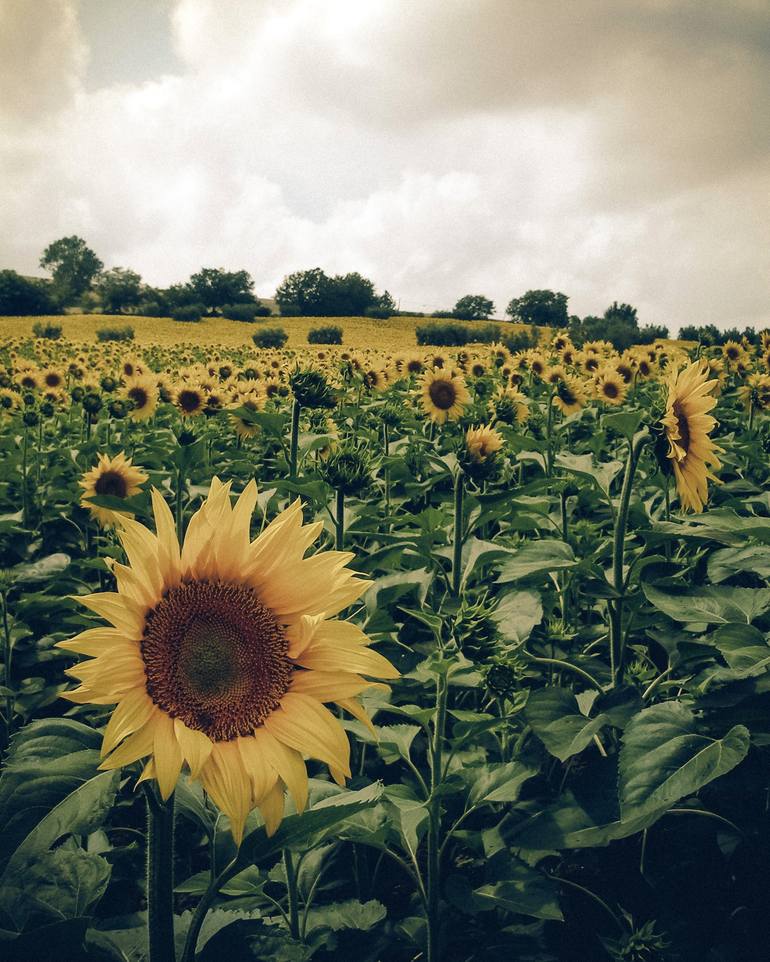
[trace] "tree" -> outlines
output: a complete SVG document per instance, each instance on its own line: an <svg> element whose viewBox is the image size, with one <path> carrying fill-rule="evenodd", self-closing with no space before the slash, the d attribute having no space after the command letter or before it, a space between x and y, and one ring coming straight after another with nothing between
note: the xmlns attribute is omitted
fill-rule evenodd
<svg viewBox="0 0 770 962"><path fill-rule="evenodd" d="M56 240L44 250L40 260L40 266L51 272L55 289L63 304L70 303L88 290L97 274L103 269L104 264L82 238L74 235Z"/></svg>
<svg viewBox="0 0 770 962"><path fill-rule="evenodd" d="M295 272L286 276L276 291L275 298L277 304L282 315L295 316L323 316L324 312L323 308L328 301L330 290L331 280L320 267L308 270Z"/></svg>
<svg viewBox="0 0 770 962"><path fill-rule="evenodd" d="M506 313L510 316L513 321L530 325L555 327L559 328L567 326L568 320L567 306L569 298L565 294L548 290L529 290L522 297L512 299L506 309Z"/></svg>
<svg viewBox="0 0 770 962"><path fill-rule="evenodd" d="M494 305L492 301L482 295L473 295L469 294L460 298L456 303L452 313L457 318L467 320L473 320L488 319L494 310Z"/></svg>
<svg viewBox="0 0 770 962"><path fill-rule="evenodd" d="M102 310L109 314L122 313L129 309L138 305L143 296L141 276L133 270L116 267L97 276L95 286L101 300Z"/></svg>
<svg viewBox="0 0 770 962"><path fill-rule="evenodd" d="M0 315L9 316L42 315L61 313L48 288L50 282L26 278L11 270L1 270L0 275Z"/></svg>
<svg viewBox="0 0 770 962"><path fill-rule="evenodd" d="M230 272L216 268L204 268L191 276L188 285L194 296L194 301L202 304L212 312L226 305L241 303L252 303L256 300L253 291L254 283L248 272L244 270Z"/></svg>
<svg viewBox="0 0 770 962"><path fill-rule="evenodd" d="M626 303L619 303L615 301L604 311L604 320L619 320L629 325L634 328L638 328L637 309Z"/></svg>
<svg viewBox="0 0 770 962"><path fill-rule="evenodd" d="M376 300L374 283L357 272L353 272L345 275L337 275L331 280L323 313L329 316L363 316L368 308L374 305Z"/></svg>

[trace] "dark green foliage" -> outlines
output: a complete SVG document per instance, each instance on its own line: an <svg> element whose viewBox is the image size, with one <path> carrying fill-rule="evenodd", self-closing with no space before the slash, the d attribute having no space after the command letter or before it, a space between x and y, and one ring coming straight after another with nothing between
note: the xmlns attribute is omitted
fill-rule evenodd
<svg viewBox="0 0 770 962"><path fill-rule="evenodd" d="M416 326L416 336L418 345L454 346L464 346L470 343L494 343L500 339L500 326L492 324L481 327L473 327L459 323L446 323L442 324L432 323Z"/></svg>
<svg viewBox="0 0 770 962"><path fill-rule="evenodd" d="M110 314L120 314L138 306L142 297L142 284L140 275L132 270L117 267L99 274L95 283L95 289L100 299L103 312Z"/></svg>
<svg viewBox="0 0 770 962"><path fill-rule="evenodd" d="M256 302L253 292L254 282L246 270L230 272L220 268L203 268L191 276L187 285L195 303L200 303L211 313L228 305Z"/></svg>
<svg viewBox="0 0 770 962"><path fill-rule="evenodd" d="M63 304L69 304L89 290L94 279L103 268L104 264L82 238L73 235L59 239L48 246L41 255L40 266L51 271L54 287Z"/></svg>
<svg viewBox="0 0 770 962"><path fill-rule="evenodd" d="M266 317L270 315L270 310L264 305L258 302L244 303L228 304L222 307L222 315L229 319L245 322L253 322L259 317Z"/></svg>
<svg viewBox="0 0 770 962"><path fill-rule="evenodd" d="M124 326L104 327L97 329L96 334L98 340L103 342L112 341L130 341L134 339L135 335L134 328L130 325L122 325Z"/></svg>
<svg viewBox="0 0 770 962"><path fill-rule="evenodd" d="M342 327L335 325L326 326L310 329L307 337L308 343L315 344L343 344L343 331Z"/></svg>
<svg viewBox="0 0 770 962"><path fill-rule="evenodd" d="M736 328L721 330L712 324L700 326L687 325L680 328L678 336L680 340L697 341L705 346L721 346L730 340L739 341L745 339L749 344L756 345L760 344L760 332L749 326L740 331Z"/></svg>
<svg viewBox="0 0 770 962"><path fill-rule="evenodd" d="M265 349L270 348L279 348L283 346L288 339L288 335L284 329L275 327L277 328L265 328L252 335L252 339L256 347Z"/></svg>
<svg viewBox="0 0 770 962"><path fill-rule="evenodd" d="M277 289L275 299L282 316L363 316L368 309L375 309L392 312L393 300L387 292L380 297L376 294L373 282L356 272L330 277L320 267L289 274Z"/></svg>
<svg viewBox="0 0 770 962"><path fill-rule="evenodd" d="M520 331L512 333L503 333L501 337L501 343L512 353L526 350L537 347L540 341L539 333L535 327L528 330Z"/></svg>
<svg viewBox="0 0 770 962"><path fill-rule="evenodd" d="M293 372L289 380L296 400L302 407L311 408L333 408L337 402L334 392L328 383L324 374L314 369L302 369Z"/></svg>
<svg viewBox="0 0 770 962"><path fill-rule="evenodd" d="M512 299L507 306L506 311L513 321L530 325L554 327L559 328L566 327L568 322L568 314L567 310L568 298L565 294L548 290L530 290L520 297Z"/></svg>
<svg viewBox="0 0 770 962"><path fill-rule="evenodd" d="M12 270L1 270L0 275L0 316L15 316L48 315L61 313L59 306L53 297L48 285L43 281L24 277Z"/></svg>
<svg viewBox="0 0 770 962"><path fill-rule="evenodd" d="M202 304L190 304L172 308L170 315L173 320L183 322L196 323L201 321L205 308Z"/></svg>
<svg viewBox="0 0 770 962"><path fill-rule="evenodd" d="M469 294L462 297L457 301L453 309L452 314L459 319L468 320L483 320L488 318L494 311L494 303L483 295L473 295Z"/></svg>
<svg viewBox="0 0 770 962"><path fill-rule="evenodd" d="M62 325L51 322L38 322L33 323L33 332L36 337L51 340L59 340L62 336L63 330Z"/></svg>

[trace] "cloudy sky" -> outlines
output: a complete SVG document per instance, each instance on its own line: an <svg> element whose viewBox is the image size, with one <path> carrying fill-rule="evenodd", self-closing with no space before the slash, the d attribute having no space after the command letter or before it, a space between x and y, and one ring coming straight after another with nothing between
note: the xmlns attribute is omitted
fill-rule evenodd
<svg viewBox="0 0 770 962"><path fill-rule="evenodd" d="M183 280L202 265L250 270L260 293L269 297L286 272L318 265L332 273L359 269L413 310L449 307L465 292L491 296L500 314L511 297L540 286L565 291L575 314L600 313L614 298L635 304L643 323L770 324L770 4L763 0L282 0L0 0L0 266L35 274L41 250L53 239L74 232L86 238L108 266L131 266L153 285Z"/></svg>

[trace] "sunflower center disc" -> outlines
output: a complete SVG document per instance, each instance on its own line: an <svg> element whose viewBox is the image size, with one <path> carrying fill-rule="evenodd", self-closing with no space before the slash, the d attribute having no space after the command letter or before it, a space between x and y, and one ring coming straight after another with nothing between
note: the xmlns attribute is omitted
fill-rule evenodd
<svg viewBox="0 0 770 962"><path fill-rule="evenodd" d="M453 385L448 381L437 380L431 383L429 387L429 392L431 400L438 409L447 410L451 408L455 402L456 397L456 393Z"/></svg>
<svg viewBox="0 0 770 962"><path fill-rule="evenodd" d="M202 581L189 583L170 589L157 606L147 614L141 648L145 666L147 690L153 701L171 717L178 717L190 728L202 731L215 741L222 741L251 734L278 705L289 686L293 666L287 657L288 639L271 611L261 603L253 590L245 586Z"/></svg>
<svg viewBox="0 0 770 962"><path fill-rule="evenodd" d="M116 471L109 470L102 473L95 482L94 487L96 494L124 498L127 493L127 487L126 480L123 475Z"/></svg>

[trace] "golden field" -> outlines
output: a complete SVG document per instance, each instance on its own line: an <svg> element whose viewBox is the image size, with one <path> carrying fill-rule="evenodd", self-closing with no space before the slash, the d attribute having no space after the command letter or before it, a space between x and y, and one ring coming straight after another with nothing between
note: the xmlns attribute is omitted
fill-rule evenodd
<svg viewBox="0 0 770 962"><path fill-rule="evenodd" d="M416 346L415 329L417 325L441 320L411 316L401 316L380 320L363 317L267 317L254 324L219 318L205 319L198 323L185 323L166 318L88 314L70 314L53 317L0 317L0 340L31 336L33 323L49 321L62 325L63 336L69 340L95 342L97 328L130 325L135 329L135 344L170 346L185 342L235 347L250 345L252 333L264 327L282 327L289 334L288 347L297 348L307 345L307 335L311 328L338 324L343 330L343 345L356 350L375 347L387 350L399 350ZM524 325L501 322L464 322L472 327L482 327L489 323L500 323L506 332L523 329Z"/></svg>

